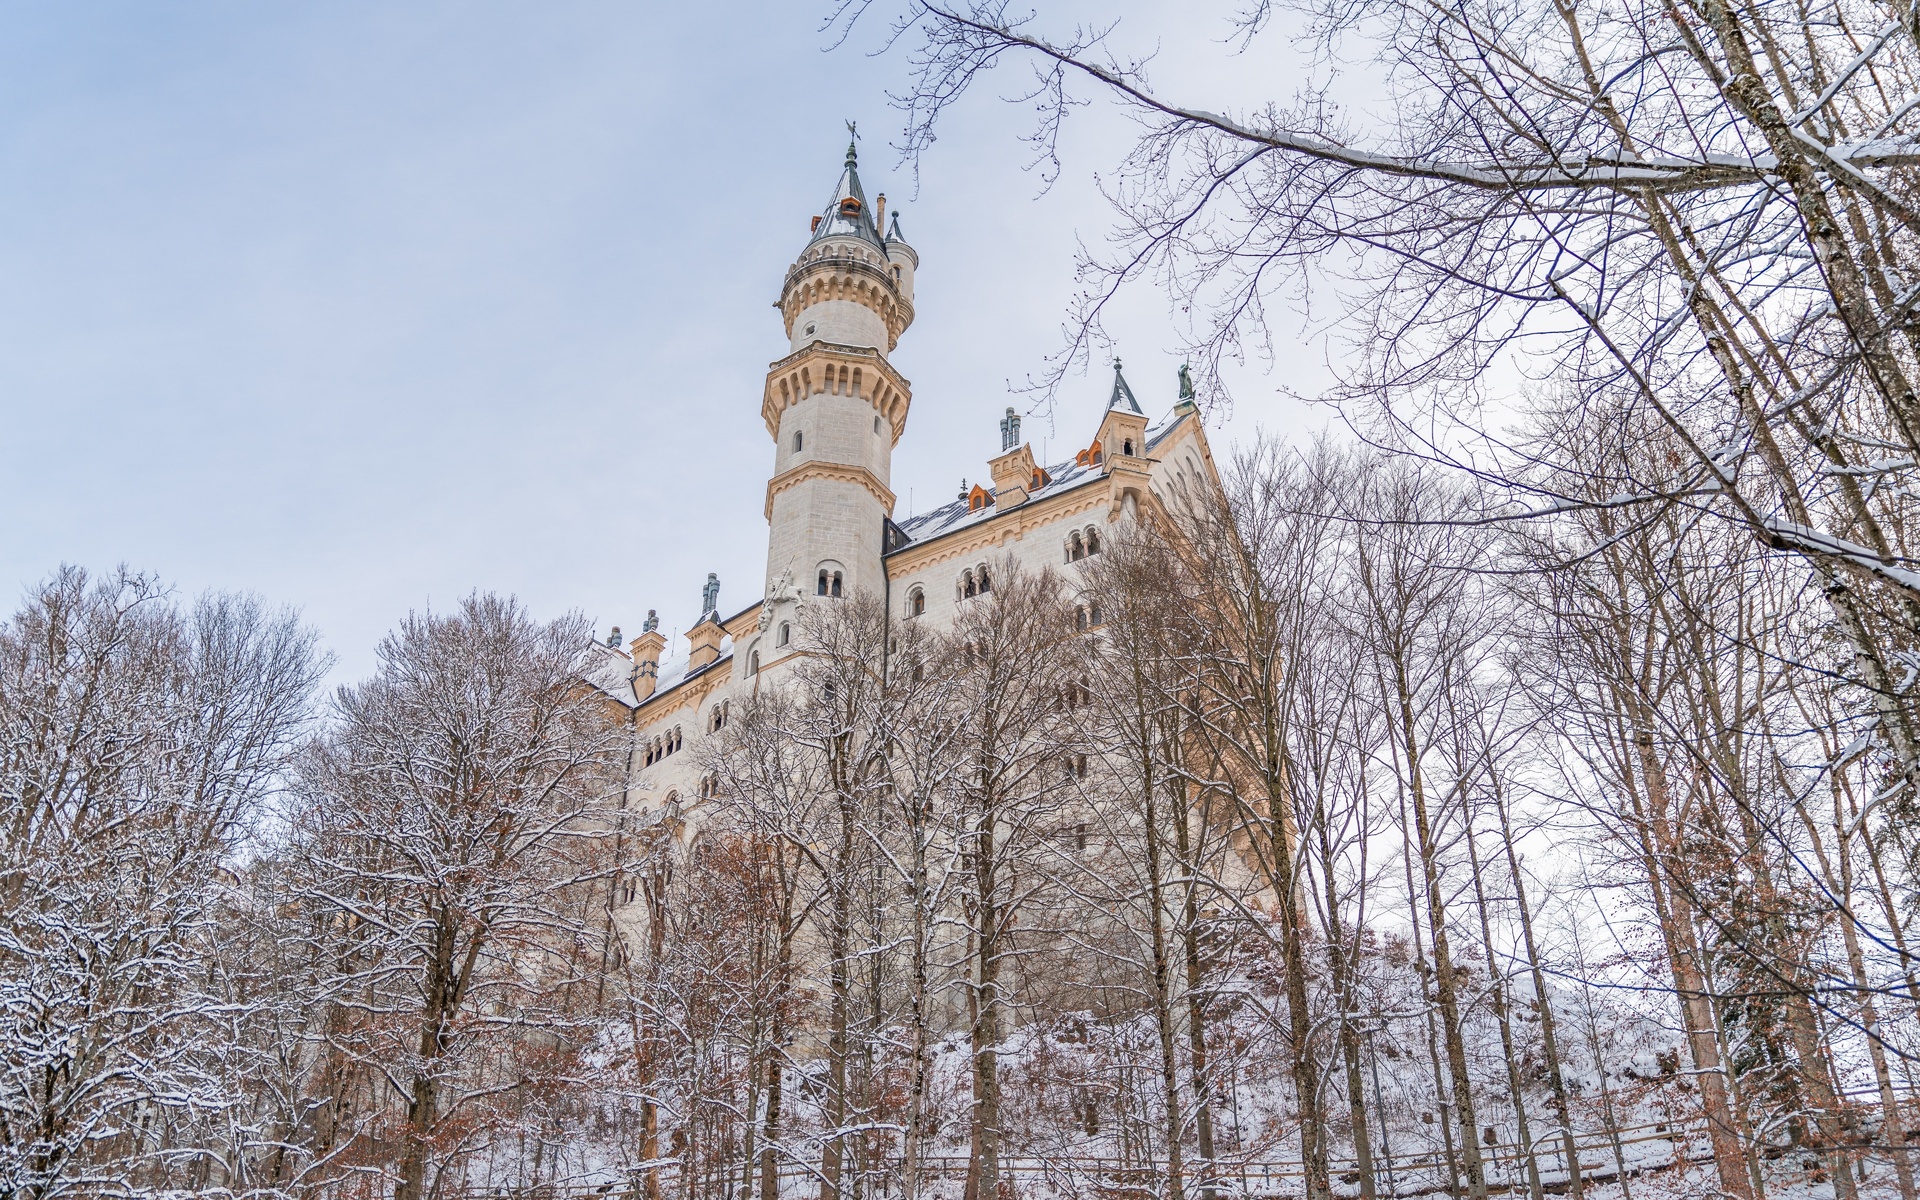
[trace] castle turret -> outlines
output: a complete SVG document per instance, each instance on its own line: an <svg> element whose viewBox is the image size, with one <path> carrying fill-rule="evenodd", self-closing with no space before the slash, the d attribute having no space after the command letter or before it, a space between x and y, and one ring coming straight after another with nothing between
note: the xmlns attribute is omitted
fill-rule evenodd
<svg viewBox="0 0 1920 1200"><path fill-rule="evenodd" d="M886 360L913 317L911 294L917 255L899 234L898 213L883 238L858 176L856 148L850 143L841 175L826 209L812 218L809 241L786 275L778 304L792 349L769 367L762 415L777 450L765 506L770 529L767 579L769 600L784 589L829 597L882 589L881 549L884 524L895 503L890 487L890 452L905 429L911 386Z"/></svg>

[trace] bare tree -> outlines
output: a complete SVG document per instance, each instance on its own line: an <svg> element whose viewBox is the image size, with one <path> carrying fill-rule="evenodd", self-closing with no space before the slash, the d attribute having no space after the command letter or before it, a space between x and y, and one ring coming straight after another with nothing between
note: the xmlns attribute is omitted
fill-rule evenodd
<svg viewBox="0 0 1920 1200"><path fill-rule="evenodd" d="M0 1194L28 1197L128 1194L150 1187L252 1186L260 1146L234 1137L246 1079L235 1074L234 1033L248 1000L228 994L220 970L221 918L234 860L303 734L324 660L297 618L243 597L208 595L183 611L153 579L123 570L96 577L65 567L31 592L0 630L0 1013Z"/></svg>
<svg viewBox="0 0 1920 1200"><path fill-rule="evenodd" d="M557 1071L581 1043L574 1008L582 1001L581 976L601 955L577 951L604 934L589 900L612 871L607 810L625 746L623 732L576 676L589 630L577 617L540 625L512 600L476 594L449 615L413 614L379 646L376 675L335 695L335 726L302 763L300 804L295 814L302 903L327 913L346 946L330 1001L344 1017L328 1031L332 1046L376 1080L396 1117L390 1129L397 1200L421 1200L485 1140L491 1107L541 1074L533 1058L558 1056Z"/></svg>

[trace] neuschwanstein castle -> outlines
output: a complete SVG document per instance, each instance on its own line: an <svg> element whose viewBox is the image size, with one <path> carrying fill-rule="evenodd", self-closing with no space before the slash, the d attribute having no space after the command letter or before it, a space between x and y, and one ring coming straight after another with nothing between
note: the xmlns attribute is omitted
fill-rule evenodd
<svg viewBox="0 0 1920 1200"><path fill-rule="evenodd" d="M775 448L766 493L768 546L763 597L729 616L717 611L718 583L709 575L703 614L688 632L685 656L672 655L651 614L640 637L599 647L589 679L628 712L637 736L631 793L644 811L693 818L701 800L695 742L724 728L731 702L778 682L794 655L801 605L833 603L863 590L886 598L897 620L943 621L993 587L994 571L1008 563L1067 570L1101 553L1112 527L1133 520L1178 486L1219 486L1199 414L1186 388L1172 410L1156 419L1142 408L1116 363L1110 402L1082 450L1056 464L1037 463L1011 408L1001 424L1002 452L988 463L991 482L942 507L896 522L890 467L893 448L907 432L912 387L887 358L913 320L917 252L863 191L852 144L831 200L811 221L810 237L784 277L778 302L790 350L768 367L761 413Z"/></svg>

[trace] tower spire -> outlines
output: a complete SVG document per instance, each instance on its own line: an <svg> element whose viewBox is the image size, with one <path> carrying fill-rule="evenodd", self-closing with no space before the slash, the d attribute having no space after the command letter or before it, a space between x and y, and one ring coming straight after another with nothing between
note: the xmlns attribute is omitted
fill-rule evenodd
<svg viewBox="0 0 1920 1200"><path fill-rule="evenodd" d="M1112 410L1144 415L1144 411L1139 404L1123 376L1121 360L1116 356L1113 363L1115 374L1113 388L1108 407Z"/></svg>

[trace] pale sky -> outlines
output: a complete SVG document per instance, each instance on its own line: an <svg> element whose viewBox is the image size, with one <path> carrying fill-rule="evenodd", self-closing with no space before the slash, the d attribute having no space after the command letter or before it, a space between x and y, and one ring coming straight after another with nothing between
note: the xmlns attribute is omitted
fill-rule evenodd
<svg viewBox="0 0 1920 1200"><path fill-rule="evenodd" d="M879 25L832 50L816 4L495 3L141 3L5 5L0 57L0 577L14 595L61 563L151 570L189 595L207 588L243 590L302 609L351 679L370 669L374 642L410 608L449 606L473 588L516 593L542 616L574 608L633 637L649 607L676 633L696 618L706 572L719 572L726 613L756 599L765 559L764 485L774 452L758 412L766 364L787 349L773 301L838 173L848 118L860 122L865 186L886 195L921 257L914 322L892 359L914 385L914 405L892 472L902 515L944 502L998 450L998 417L1062 339L1076 239L1102 239L1110 217L1095 183L1127 143L1132 127L1100 108L1075 119L1063 180L1046 194L1026 165L1019 77L992 78L945 123L916 186L892 149L901 122L884 97L907 77L902 56L872 53ZM1157 78L1219 108L1269 89L1284 99L1293 65L1283 40L1220 67L1222 26L1166 4L1115 9L1136 50L1163 46ZM1110 321L1135 392L1156 416L1173 402L1179 331L1164 299L1142 289ZM1235 420L1209 430L1220 456L1257 428L1300 429L1309 418L1275 391L1319 379L1324 347L1301 343L1273 376L1251 371L1237 387ZM1056 460L1089 438L1111 376L1097 368L1025 433Z"/></svg>

